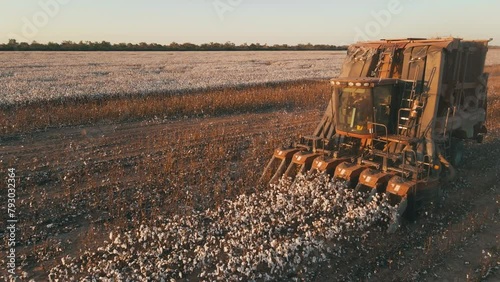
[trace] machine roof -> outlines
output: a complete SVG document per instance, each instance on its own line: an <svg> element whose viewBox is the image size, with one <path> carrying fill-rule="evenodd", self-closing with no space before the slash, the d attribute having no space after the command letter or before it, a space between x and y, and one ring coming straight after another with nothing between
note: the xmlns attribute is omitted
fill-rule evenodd
<svg viewBox="0 0 500 282"><path fill-rule="evenodd" d="M465 40L458 38L448 37L450 38L436 38L432 39L418 38L396 39L384 39L377 41L358 42L352 45L357 46L364 46L374 48L386 47L391 46L400 48L422 46L434 46L450 50L455 49L460 47L460 43L472 43L487 46L490 40Z"/></svg>

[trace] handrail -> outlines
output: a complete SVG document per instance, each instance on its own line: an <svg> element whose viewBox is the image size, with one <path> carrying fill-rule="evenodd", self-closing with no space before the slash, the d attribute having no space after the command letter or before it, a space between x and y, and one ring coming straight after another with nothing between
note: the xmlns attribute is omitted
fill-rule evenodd
<svg viewBox="0 0 500 282"><path fill-rule="evenodd" d="M406 161L407 163L406 157L407 159L407 153L413 153L413 158L414 156L415 163L419 163L417 161L417 155L415 151L413 150L409 150L405 149L404 151L403 149L403 159L402 168L403 172L405 171ZM415 179L418 180L418 172L419 168L417 166L417 170ZM409 166L411 166L410 164Z"/></svg>
<svg viewBox="0 0 500 282"><path fill-rule="evenodd" d="M432 156L428 155L425 155L424 157L424 161L420 164L425 165L427 165L428 169L427 170L427 178L429 178L430 177L430 173L432 165ZM426 157L428 161L426 164Z"/></svg>
<svg viewBox="0 0 500 282"><path fill-rule="evenodd" d="M388 138L388 129L386 125L380 123L372 122L368 122L366 123L373 126L370 129L372 136L372 140L375 140L375 134L377 134L377 126L382 127L384 128L385 134L385 141L382 141L379 139L376 141L385 143L384 150L386 150L386 154L387 154L384 160L383 159L383 163L382 167L385 172L387 169L387 159L391 158L390 157L390 154L388 146L389 143ZM374 125L375 127L375 128L373 127Z"/></svg>

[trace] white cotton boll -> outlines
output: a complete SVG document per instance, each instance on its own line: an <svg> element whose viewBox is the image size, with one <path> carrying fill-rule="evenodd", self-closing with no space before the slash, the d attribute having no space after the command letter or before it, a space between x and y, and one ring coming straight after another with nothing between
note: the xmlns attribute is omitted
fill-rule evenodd
<svg viewBox="0 0 500 282"><path fill-rule="evenodd" d="M0 75L5 85L1 99L3 103L25 102L31 100L45 100L66 97L118 95L134 93L143 94L174 90L199 89L224 86L231 87L240 85L292 80L294 81L321 77L326 78L338 75L342 58L335 57L331 60L324 60L325 56L329 56L331 52L307 52L291 56L286 53L277 53L270 56L262 53L255 53L250 57L232 53L221 52L208 56L202 52L177 53L169 57L162 52L145 57L127 52L102 56L99 52L88 54L84 57L69 57L63 53L56 52L49 58L41 54L30 55L30 63L35 62L44 67L34 72L29 68L24 67L27 63L20 54L13 54L8 57L9 72ZM44 81L34 84L29 81ZM133 68L136 64L144 67ZM96 61L100 63L96 65L91 64ZM332 69L332 63L338 65ZM272 62L264 64L255 62ZM303 68L308 64L311 68Z"/></svg>
<svg viewBox="0 0 500 282"><path fill-rule="evenodd" d="M283 181L261 193L239 196L235 201L227 201L215 211L195 212L190 216L174 216L159 227L151 227L144 225L134 232L128 232L122 241L127 243L114 244L117 240L109 233L114 246L120 246L126 251L120 251L120 256L114 256L113 262L118 263L134 256L131 273L141 269L136 273L152 272L151 277L161 277L179 279L179 275L185 277L194 271L200 271L206 279L247 280L259 277L258 266L264 264L272 270L268 273L279 277L308 263L325 261L329 258L325 254L336 255L342 254L342 240L357 242L369 235L366 231L377 218L387 217L377 207L357 200L352 191L343 189L340 184L331 184L329 179L321 176L309 180L300 177L292 188L289 182ZM110 273L107 268L110 264L105 256L92 263L97 265L96 271ZM171 271L160 272L163 264L175 270L178 264L182 273ZM340 245L331 250L323 240L332 240ZM324 203L336 204L336 208L324 207ZM357 235L344 232L362 231ZM207 219L211 222L208 227L203 222Z"/></svg>

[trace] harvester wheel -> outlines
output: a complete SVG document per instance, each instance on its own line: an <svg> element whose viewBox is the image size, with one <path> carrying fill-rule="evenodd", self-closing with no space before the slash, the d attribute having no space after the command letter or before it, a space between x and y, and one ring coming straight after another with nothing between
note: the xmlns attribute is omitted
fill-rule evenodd
<svg viewBox="0 0 500 282"><path fill-rule="evenodd" d="M476 137L477 144L478 142L479 144L483 143L484 139L484 134L478 134Z"/></svg>
<svg viewBox="0 0 500 282"><path fill-rule="evenodd" d="M413 222L416 220L417 216L417 206L418 204L416 200L414 195L409 195L408 198L408 203L405 211L403 215L409 222Z"/></svg>
<svg viewBox="0 0 500 282"><path fill-rule="evenodd" d="M451 140L450 155L450 162L453 166L457 167L461 165L463 160L464 141L461 139L454 138Z"/></svg>

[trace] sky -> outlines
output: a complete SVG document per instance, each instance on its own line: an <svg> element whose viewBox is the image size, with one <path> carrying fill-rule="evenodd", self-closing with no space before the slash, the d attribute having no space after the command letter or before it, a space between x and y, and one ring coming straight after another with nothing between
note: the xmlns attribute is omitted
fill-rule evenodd
<svg viewBox="0 0 500 282"><path fill-rule="evenodd" d="M362 0L352 1L318 0L0 0L0 42L7 42L10 37L18 41L46 43L68 41L108 41L114 43L126 42L137 43L141 42L167 44L172 42L185 43L232 42L238 44L246 43L289 44L305 43L343 45L359 41L393 38L453 36L468 39L494 39L491 44L500 45L500 0Z"/></svg>

